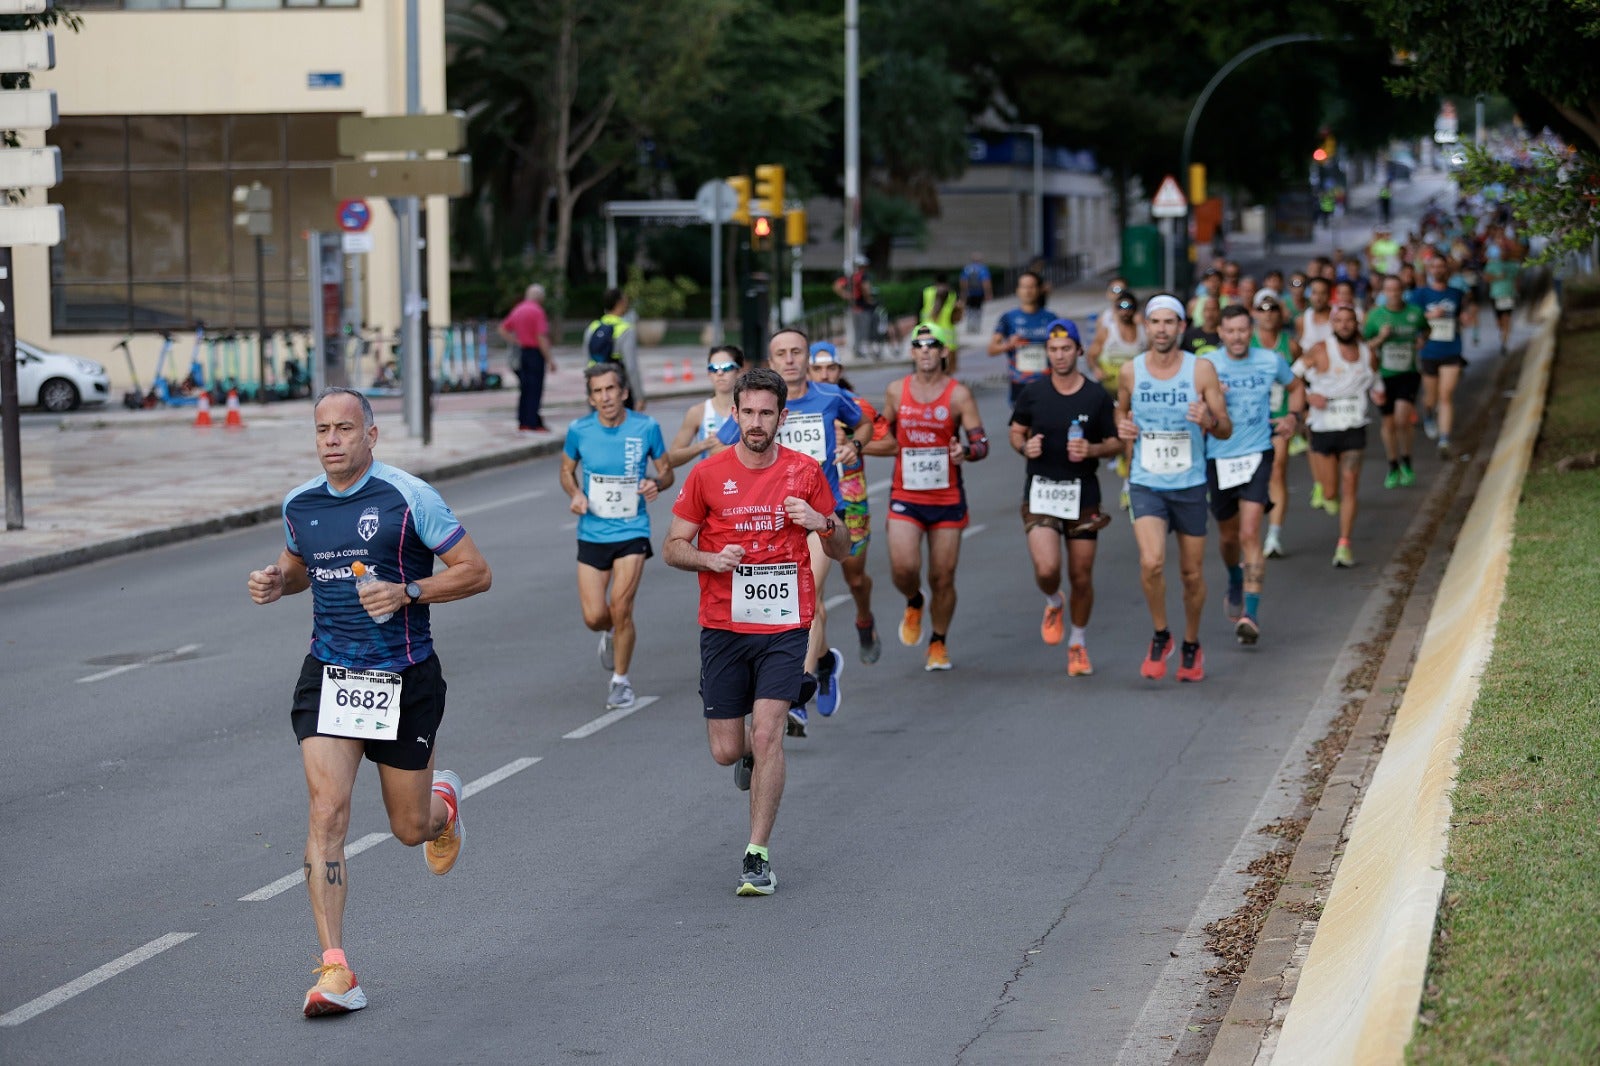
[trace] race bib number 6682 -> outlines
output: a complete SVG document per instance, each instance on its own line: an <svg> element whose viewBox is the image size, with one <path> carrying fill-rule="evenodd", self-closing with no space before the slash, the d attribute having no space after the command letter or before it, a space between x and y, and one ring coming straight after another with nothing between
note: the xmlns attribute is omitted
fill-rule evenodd
<svg viewBox="0 0 1600 1066"><path fill-rule="evenodd" d="M395 739L401 713L402 678L399 674L380 670L363 670L324 664L317 731L322 734L363 739Z"/></svg>

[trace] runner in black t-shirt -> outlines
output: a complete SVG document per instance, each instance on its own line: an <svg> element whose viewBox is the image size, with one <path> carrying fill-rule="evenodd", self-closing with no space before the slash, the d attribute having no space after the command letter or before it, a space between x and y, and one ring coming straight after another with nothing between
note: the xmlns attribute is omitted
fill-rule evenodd
<svg viewBox="0 0 1600 1066"><path fill-rule="evenodd" d="M1050 377L1030 383L1020 391L1010 424L1010 445L1028 459L1021 514L1037 585L1047 598L1040 634L1047 645L1057 645L1063 640L1063 599L1060 592L1063 536L1071 597L1072 636L1068 643L1068 676L1085 676L1092 673L1084 632L1093 606L1092 572L1098 531L1110 523L1110 516L1101 511L1097 471L1099 459L1119 456L1123 447L1117 435L1113 399L1102 386L1084 377L1077 369L1082 347L1075 323L1058 319L1048 326L1046 346Z"/></svg>

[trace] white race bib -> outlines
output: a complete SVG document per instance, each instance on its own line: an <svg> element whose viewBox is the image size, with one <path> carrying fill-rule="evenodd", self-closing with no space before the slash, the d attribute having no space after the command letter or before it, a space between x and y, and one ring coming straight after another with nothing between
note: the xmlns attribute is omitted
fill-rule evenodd
<svg viewBox="0 0 1600 1066"><path fill-rule="evenodd" d="M1410 342L1390 341L1384 343L1380 349L1381 368L1394 374L1413 370L1414 348Z"/></svg>
<svg viewBox="0 0 1600 1066"><path fill-rule="evenodd" d="M589 478L588 497L589 514L598 518L609 519L621 519L637 517L639 508L638 480L624 476L614 476L591 474Z"/></svg>
<svg viewBox="0 0 1600 1066"><path fill-rule="evenodd" d="M1215 461L1219 489L1225 490L1246 484L1254 477L1262 458L1260 453L1251 453L1243 456L1227 458L1219 458Z"/></svg>
<svg viewBox="0 0 1600 1066"><path fill-rule="evenodd" d="M904 448L901 452L901 481L904 489L914 491L944 489L949 487L949 452L947 447L927 447L923 448Z"/></svg>
<svg viewBox="0 0 1600 1066"><path fill-rule="evenodd" d="M831 427L824 426L824 416L819 413L800 413L790 412L784 423L776 432L776 439L779 444L806 454L820 463L825 461L826 453L825 432L832 432Z"/></svg>
<svg viewBox="0 0 1600 1066"><path fill-rule="evenodd" d="M797 627L800 623L798 581L798 563L737 566L732 576L731 620L736 623L789 627Z"/></svg>
<svg viewBox="0 0 1600 1066"><path fill-rule="evenodd" d="M1332 432L1357 428L1364 424L1367 400L1365 396L1347 396L1344 397L1329 398L1321 420L1323 431Z"/></svg>
<svg viewBox="0 0 1600 1066"><path fill-rule="evenodd" d="M1453 343L1456 339L1456 322L1453 316L1445 316L1429 320L1430 340L1439 343Z"/></svg>
<svg viewBox="0 0 1600 1066"><path fill-rule="evenodd" d="M1014 364L1017 371L1024 373L1044 373L1048 367L1046 350L1043 346L1031 345L1017 350L1014 354Z"/></svg>
<svg viewBox="0 0 1600 1066"><path fill-rule="evenodd" d="M1498 297L1493 300L1495 311L1510 311L1514 310L1516 303L1516 297Z"/></svg>
<svg viewBox="0 0 1600 1066"><path fill-rule="evenodd" d="M1082 486L1080 480L1054 481L1035 475L1030 482L1028 505L1029 511L1035 514L1051 516L1067 520L1076 520L1080 517Z"/></svg>
<svg viewBox="0 0 1600 1066"><path fill-rule="evenodd" d="M395 740L400 719L402 679L399 674L378 670L360 670L324 664L317 728L318 733L367 740Z"/></svg>
<svg viewBox="0 0 1600 1066"><path fill-rule="evenodd" d="M1180 474L1192 468L1192 439L1189 431L1157 431L1147 430L1140 433L1139 464L1149 473L1161 475Z"/></svg>

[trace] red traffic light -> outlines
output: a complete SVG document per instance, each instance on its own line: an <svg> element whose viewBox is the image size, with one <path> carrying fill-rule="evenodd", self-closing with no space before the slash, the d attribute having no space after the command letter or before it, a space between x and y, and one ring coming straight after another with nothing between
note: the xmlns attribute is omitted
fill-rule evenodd
<svg viewBox="0 0 1600 1066"><path fill-rule="evenodd" d="M763 239L771 237L773 230L772 220L764 216L757 216L752 223L752 233L754 237Z"/></svg>
<svg viewBox="0 0 1600 1066"><path fill-rule="evenodd" d="M1324 149L1319 147L1313 153L1313 160L1320 163L1326 162L1328 158L1328 154Z"/></svg>

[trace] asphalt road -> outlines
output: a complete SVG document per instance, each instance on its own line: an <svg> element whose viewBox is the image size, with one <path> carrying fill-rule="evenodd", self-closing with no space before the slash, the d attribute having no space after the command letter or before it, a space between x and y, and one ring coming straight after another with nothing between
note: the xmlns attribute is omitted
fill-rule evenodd
<svg viewBox="0 0 1600 1066"><path fill-rule="evenodd" d="M745 797L709 758L696 693L695 579L651 561L640 597L641 650L632 672L642 709L598 727L607 684L575 601L572 522L547 459L440 485L491 562L496 585L485 597L434 609L435 632L451 689L439 760L481 787L465 802L466 852L450 876L430 877L420 854L389 839L372 770L357 783L347 950L373 1005L355 1016L309 1023L298 1015L318 949L299 878L306 795L286 708L309 630L307 597L258 609L243 591L246 572L273 559L282 541L273 527L250 529L0 587L0 654L8 770L0 784L9 855L0 872L0 1059L8 1063L259 1061L978 1063L1165 1061L1203 1000L1200 926L1238 905L1243 859L1267 846L1254 829L1293 805L1284 783L1331 708L1321 697L1348 638L1369 621L1383 563L1439 465L1423 448L1417 488L1385 493L1374 432L1352 572L1329 567L1335 521L1308 510L1305 460L1294 460L1286 559L1269 567L1261 646L1237 648L1221 610L1222 567L1209 552L1205 683L1147 682L1136 671L1150 633L1126 518L1102 534L1091 642L1096 676L1068 680L1062 650L1039 642L1039 607L1017 517L1023 463L1003 445L968 477L974 522L964 546L949 674L924 674L921 649L900 648L881 534L871 550L885 656L870 668L856 660L847 605L835 616L834 642L847 652L841 712L789 746L789 785L772 846L779 894L743 900L733 892L748 825ZM979 395L990 434L1003 439L1004 390ZM1467 380L1480 389L1497 361L1482 347ZM856 383L877 397L888 374L869 370ZM888 482L886 459L869 468L873 483ZM682 406L657 412L671 428Z"/></svg>

